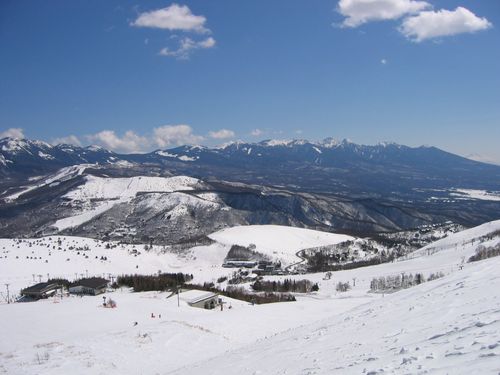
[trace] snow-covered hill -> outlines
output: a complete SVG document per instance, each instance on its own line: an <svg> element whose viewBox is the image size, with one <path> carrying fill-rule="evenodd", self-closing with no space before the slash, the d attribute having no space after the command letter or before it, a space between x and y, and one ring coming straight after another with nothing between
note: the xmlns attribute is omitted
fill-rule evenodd
<svg viewBox="0 0 500 375"><path fill-rule="evenodd" d="M162 177L157 177L141 176L126 178L107 178L103 177L87 176L84 184L64 196L66 198L81 201L111 199L129 199L135 197L138 193L157 192L170 192L184 190L191 190L202 183L197 179L185 176L178 176L166 178Z"/></svg>
<svg viewBox="0 0 500 375"><path fill-rule="evenodd" d="M125 290L108 293L119 305L116 309L101 308L102 297L51 299L34 303L0 305L0 330L9 340L0 340L0 371L15 374L79 374L194 373L289 374L430 373L497 373L500 343L500 279L497 275L500 257L463 264L479 245L490 246L500 244L500 220L464 232L453 234L401 261L346 271L334 272L332 279L325 279L323 274L296 275L319 283L319 292L297 296L297 302L254 306L228 299L225 310L209 311L191 308L184 303L177 307L177 301L164 293L129 293ZM230 245L216 244L194 248L185 259L158 247L148 251L137 247L121 245L109 249L100 241L72 238L55 238L26 241L1 240L0 281L20 285L48 272L67 274L92 272L96 274L164 271L193 272L196 282L212 280L227 271L218 267ZM369 293L370 280L381 276L417 273L443 272L445 277L391 294ZM335 286L340 281L352 283L356 277L355 285L348 293L337 292ZM268 280L277 280L285 276L272 276Z"/></svg>
<svg viewBox="0 0 500 375"><path fill-rule="evenodd" d="M252 225L248 226L239 226L228 228L212 234L209 237L220 243L230 246L234 244L247 247L251 245L255 245L255 251L264 254L288 264L300 261L296 254L299 251L308 248L327 245L332 245L341 242L354 239L354 237L346 235L323 232L307 229L284 226L272 225Z"/></svg>
<svg viewBox="0 0 500 375"><path fill-rule="evenodd" d="M83 184L63 196L69 206L73 208L75 215L57 220L54 225L59 231L69 228L79 226L113 207L118 204L130 202L140 194L147 193L172 193L178 191L187 191L202 186L202 182L194 178L184 176L166 177L154 177L142 176L126 178L111 178L91 176L86 176ZM149 204L152 207L160 207L171 206L179 211L184 207L200 203L194 198L179 193L175 195L155 196ZM142 205L146 204L141 200Z"/></svg>

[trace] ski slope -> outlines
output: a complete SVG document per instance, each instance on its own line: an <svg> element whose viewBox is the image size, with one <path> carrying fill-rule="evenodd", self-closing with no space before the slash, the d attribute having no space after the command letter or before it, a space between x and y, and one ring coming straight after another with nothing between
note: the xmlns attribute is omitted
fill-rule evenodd
<svg viewBox="0 0 500 375"><path fill-rule="evenodd" d="M0 285L10 284L11 295L19 295L21 289L34 284L40 280L45 282L48 276L52 278L64 278L72 280L86 275L110 278L123 274L155 274L159 271L166 272L179 272L194 274L196 282L215 282L220 276L229 276L233 271L222 267L223 261L230 247L217 243L207 246L200 246L188 249L180 254L170 251L168 247L156 246L149 250L144 250L144 245L119 244L115 242L105 242L88 238L65 236L54 236L37 239L25 239L21 240L7 239L0 239Z"/></svg>
<svg viewBox="0 0 500 375"><path fill-rule="evenodd" d="M119 178L99 177L90 175L85 177L85 183L63 196L69 199L80 201L86 201L98 199L131 199L141 192L171 192L183 190L192 190L196 185L200 183L200 180L190 177L185 176L165 177L155 177L143 176Z"/></svg>
<svg viewBox="0 0 500 375"><path fill-rule="evenodd" d="M193 365L189 364L170 374L192 374L202 372L206 374L406 374L498 374L500 366L500 277L498 273L500 259L496 258L470 265L462 272L389 295L356 307L342 314L332 313L331 317L251 344Z"/></svg>
<svg viewBox="0 0 500 375"><path fill-rule="evenodd" d="M118 204L128 202L135 198L139 193L171 193L179 191L190 191L201 184L200 180L186 176L164 177L157 177L141 176L121 178L98 177L90 175L85 177L85 183L72 190L63 196L75 210L76 215L63 218L56 221L52 226L61 231L71 227L79 226L110 209ZM186 201L192 202L194 199L187 195L179 193L176 195L168 196L165 198L154 197L154 201L150 203L151 206L157 203L165 205L165 200L169 204L177 203L180 209L186 205L180 204Z"/></svg>
<svg viewBox="0 0 500 375"><path fill-rule="evenodd" d="M238 226L227 228L212 234L208 236L218 242L230 246L234 244L242 246L248 246L252 244L256 246L255 250L276 259L283 261L287 264L300 261L296 254L300 250L307 248L334 244L349 240L354 240L355 238L347 235L324 232L301 228L275 225L250 225L246 226Z"/></svg>
<svg viewBox="0 0 500 375"><path fill-rule="evenodd" d="M500 361L500 257L462 265L462 260L473 254L478 245L491 246L500 243L499 235L486 236L500 230L500 220L454 234L427 247L406 260L334 273L332 279L326 281L323 274L298 275L294 278L318 281L320 292L297 296L297 302L254 305L225 298L225 309L208 311L189 307L181 300L178 308L176 298L168 298L168 293L131 293L125 289L107 293L119 304L115 310L101 307L102 297L60 298L24 304L0 304L0 330L9 340L0 340L0 373L17 374L190 374L200 372L211 374L383 374L420 373L497 374ZM108 249L98 241L65 236L63 243L89 247L87 258L74 252L52 249L59 236L51 240L35 244L0 241L0 247L13 246L0 259L0 277L7 275L12 283L16 283L15 275L31 278L31 274L51 265L62 273L85 267L97 271L133 272L136 264L140 273L162 271L193 272L196 282L213 280L222 271L219 263L229 249L229 242L191 249L184 257L154 248L135 256L129 244ZM387 275L422 272L426 276L438 270L446 275L442 278L391 294L369 293L371 278ZM357 281L351 291L340 293L335 290L336 282ZM16 253L42 255L41 260L15 258ZM108 262L96 259L100 254L108 256ZM63 263L70 254L71 261Z"/></svg>

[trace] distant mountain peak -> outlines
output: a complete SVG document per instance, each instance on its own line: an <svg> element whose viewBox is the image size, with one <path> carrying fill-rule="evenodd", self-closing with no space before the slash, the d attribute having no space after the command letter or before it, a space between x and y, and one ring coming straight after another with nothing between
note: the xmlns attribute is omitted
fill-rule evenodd
<svg viewBox="0 0 500 375"><path fill-rule="evenodd" d="M90 145L84 148L87 150L97 152L105 152L109 153L110 151L100 146L96 145Z"/></svg>
<svg viewBox="0 0 500 375"><path fill-rule="evenodd" d="M318 145L327 148L332 148L338 146L340 143L336 138L332 137L328 137L326 138L316 144Z"/></svg>
<svg viewBox="0 0 500 375"><path fill-rule="evenodd" d="M264 140L258 143L258 145L271 147L282 146L288 146L291 142L292 144L293 140L273 139L266 139L268 140Z"/></svg>

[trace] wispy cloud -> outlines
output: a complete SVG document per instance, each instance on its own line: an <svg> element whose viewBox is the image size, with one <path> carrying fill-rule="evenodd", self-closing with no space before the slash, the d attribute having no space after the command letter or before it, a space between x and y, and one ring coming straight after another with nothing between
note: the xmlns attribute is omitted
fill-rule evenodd
<svg viewBox="0 0 500 375"><path fill-rule="evenodd" d="M167 47L160 50L159 54L163 56L169 56L174 57L180 59L188 59L192 51L198 49L206 49L214 47L216 43L215 38L209 37L201 41L195 41L189 37L185 37L180 40L178 48L173 50Z"/></svg>
<svg viewBox="0 0 500 375"><path fill-rule="evenodd" d="M258 137L266 133L264 132L266 131L264 131L260 129L256 128L257 129L253 129L250 134L255 137Z"/></svg>
<svg viewBox="0 0 500 375"><path fill-rule="evenodd" d="M234 138L235 136L235 132L231 130L225 129L221 129L217 131L210 131L209 133L209 137L215 139L219 139L219 140L223 139L227 139Z"/></svg>
<svg viewBox="0 0 500 375"><path fill-rule="evenodd" d="M10 128L3 131L1 131L0 134L0 138L5 138L7 137L21 139L25 138L24 132L22 128Z"/></svg>
<svg viewBox="0 0 500 375"><path fill-rule="evenodd" d="M399 30L404 35L411 40L417 42L421 42L425 40L465 33L472 33L490 28L492 25L487 19L478 17L474 13L463 7L458 7L452 11L448 10L428 11L421 12L414 16L407 17L403 22Z"/></svg>

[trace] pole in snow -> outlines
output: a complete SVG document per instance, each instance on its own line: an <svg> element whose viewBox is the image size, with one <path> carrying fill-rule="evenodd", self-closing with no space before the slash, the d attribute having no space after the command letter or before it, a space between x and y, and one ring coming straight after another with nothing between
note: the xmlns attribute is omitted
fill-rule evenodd
<svg viewBox="0 0 500 375"><path fill-rule="evenodd" d="M6 286L7 294L7 303L10 304L10 300L9 289L9 285L11 284L6 283L5 286Z"/></svg>

